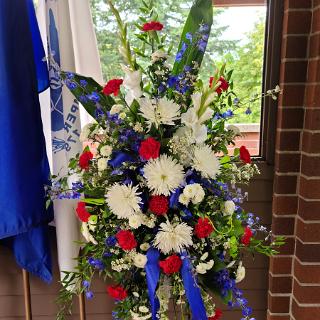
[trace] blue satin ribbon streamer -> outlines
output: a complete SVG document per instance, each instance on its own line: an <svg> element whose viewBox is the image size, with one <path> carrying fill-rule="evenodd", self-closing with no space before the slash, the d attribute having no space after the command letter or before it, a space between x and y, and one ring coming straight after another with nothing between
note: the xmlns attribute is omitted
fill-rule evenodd
<svg viewBox="0 0 320 320"><path fill-rule="evenodd" d="M113 154L113 158L108 162L113 168L117 168L121 166L124 162L133 162L134 160L134 159L130 154L123 152L114 152Z"/></svg>
<svg viewBox="0 0 320 320"><path fill-rule="evenodd" d="M183 260L182 266L180 271L182 278L186 295L192 314L192 320L207 320L208 318L206 314L206 311L201 294L200 289L196 281L195 276L192 272L193 267L185 251L181 256Z"/></svg>
<svg viewBox="0 0 320 320"><path fill-rule="evenodd" d="M156 295L156 291L160 275L160 271L159 262L160 252L156 249L152 247L147 251L147 262L145 267L147 284L148 290L149 299L151 307L152 315L152 320L158 320L157 315L157 313L160 307L160 303L159 300Z"/></svg>

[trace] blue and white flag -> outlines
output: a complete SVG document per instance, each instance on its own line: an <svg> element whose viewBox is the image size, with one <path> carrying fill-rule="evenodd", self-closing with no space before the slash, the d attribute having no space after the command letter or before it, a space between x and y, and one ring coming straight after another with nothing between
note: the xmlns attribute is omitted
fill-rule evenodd
<svg viewBox="0 0 320 320"><path fill-rule="evenodd" d="M79 139L81 127L90 121L90 117L84 109L75 101L73 96L69 91L60 81L59 70L81 73L96 78L98 82L102 82L101 68L89 4L89 0L39 0L37 13L41 31L48 40L48 55L50 59L49 75L50 79L50 99L51 121L50 130L45 128L48 143L52 148L50 160L53 174L63 176L67 171L68 161L83 149ZM73 271L77 263L75 259L79 252L79 246L76 241L81 239L79 222L75 214L76 200L57 200L54 204L54 210L57 240L59 267L61 271ZM44 108L46 103L43 98L43 104ZM65 277L62 272L61 278Z"/></svg>
<svg viewBox="0 0 320 320"><path fill-rule="evenodd" d="M17 263L23 268L48 282L52 280L47 224L53 219L52 214L45 209L45 194L44 185L48 183L49 173L49 167L47 159L38 96L38 92L48 87L48 71L44 59L44 52L36 19L32 0L11 0L0 2L0 133L2 144L0 155L0 235L1 242L10 246L13 250Z"/></svg>

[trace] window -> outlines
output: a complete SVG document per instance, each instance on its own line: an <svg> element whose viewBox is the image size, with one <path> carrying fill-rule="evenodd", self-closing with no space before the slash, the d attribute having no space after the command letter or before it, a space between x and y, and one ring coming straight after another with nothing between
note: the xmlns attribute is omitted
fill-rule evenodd
<svg viewBox="0 0 320 320"><path fill-rule="evenodd" d="M281 17L274 17L281 12L279 1L269 0L267 6L264 0L214 0L214 23L206 55L202 67L201 76L205 82L212 74L215 63L219 67L225 60L228 69L234 69L233 77L236 85L234 89L240 98L254 95L275 87L277 83L278 76L273 70L279 70L276 65L277 59L273 60L277 52L279 57L279 41L275 41L277 36L276 30L281 27ZM276 103L270 99L263 101L258 99L229 120L230 124L236 124L244 135L238 139L237 146L246 144L252 155L272 161L273 157L274 133L273 129L276 109ZM90 0L97 36L103 71L105 80L115 76L121 76L122 72L119 66L122 61L117 51L118 43L116 26L114 18L103 0ZM193 1L179 0L174 1L162 0L156 0L155 5L159 14L159 20L164 23L169 39L175 43L179 41L183 25ZM125 0L114 0L125 20L135 20L139 13L139 6L140 0L133 0L129 2ZM231 154L233 148L229 146Z"/></svg>

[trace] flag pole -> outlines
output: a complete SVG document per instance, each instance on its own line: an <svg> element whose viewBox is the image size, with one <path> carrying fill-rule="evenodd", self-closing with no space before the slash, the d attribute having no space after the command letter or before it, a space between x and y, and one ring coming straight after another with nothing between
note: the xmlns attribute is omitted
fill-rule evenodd
<svg viewBox="0 0 320 320"><path fill-rule="evenodd" d="M86 320L85 303L85 299L83 291L82 293L80 293L78 297L79 297L79 306L80 320Z"/></svg>
<svg viewBox="0 0 320 320"><path fill-rule="evenodd" d="M23 283L24 298L25 314L25 319L28 320L32 320L31 298L30 287L29 273L24 269L22 269Z"/></svg>

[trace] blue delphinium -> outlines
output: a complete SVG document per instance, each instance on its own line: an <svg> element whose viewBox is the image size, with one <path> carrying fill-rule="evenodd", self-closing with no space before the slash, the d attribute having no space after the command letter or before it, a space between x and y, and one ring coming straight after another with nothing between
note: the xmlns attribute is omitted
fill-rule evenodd
<svg viewBox="0 0 320 320"><path fill-rule="evenodd" d="M88 260L88 262L91 266L95 268L95 269L102 270L106 267L105 266L102 260L93 258L94 257L90 257Z"/></svg>
<svg viewBox="0 0 320 320"><path fill-rule="evenodd" d="M66 83L67 87L71 90L73 90L77 88L77 84L75 82L71 81L68 81L67 79Z"/></svg>
<svg viewBox="0 0 320 320"><path fill-rule="evenodd" d="M85 87L88 83L86 80L82 79L80 81L80 85L83 87Z"/></svg>
<svg viewBox="0 0 320 320"><path fill-rule="evenodd" d="M111 247L115 246L117 242L117 240L115 236L110 236L106 238L105 242L106 246Z"/></svg>
<svg viewBox="0 0 320 320"><path fill-rule="evenodd" d="M248 107L245 112L246 115L250 115L252 112L253 111L249 108L251 107Z"/></svg>
<svg viewBox="0 0 320 320"><path fill-rule="evenodd" d="M92 93L87 95L87 98L91 101L95 102L99 102L100 101L100 97L98 93L96 92L92 92Z"/></svg>
<svg viewBox="0 0 320 320"><path fill-rule="evenodd" d="M188 47L188 45L184 42L183 41L181 48L178 52L176 56L176 59L174 59L178 62L180 62L182 59L184 54Z"/></svg>

